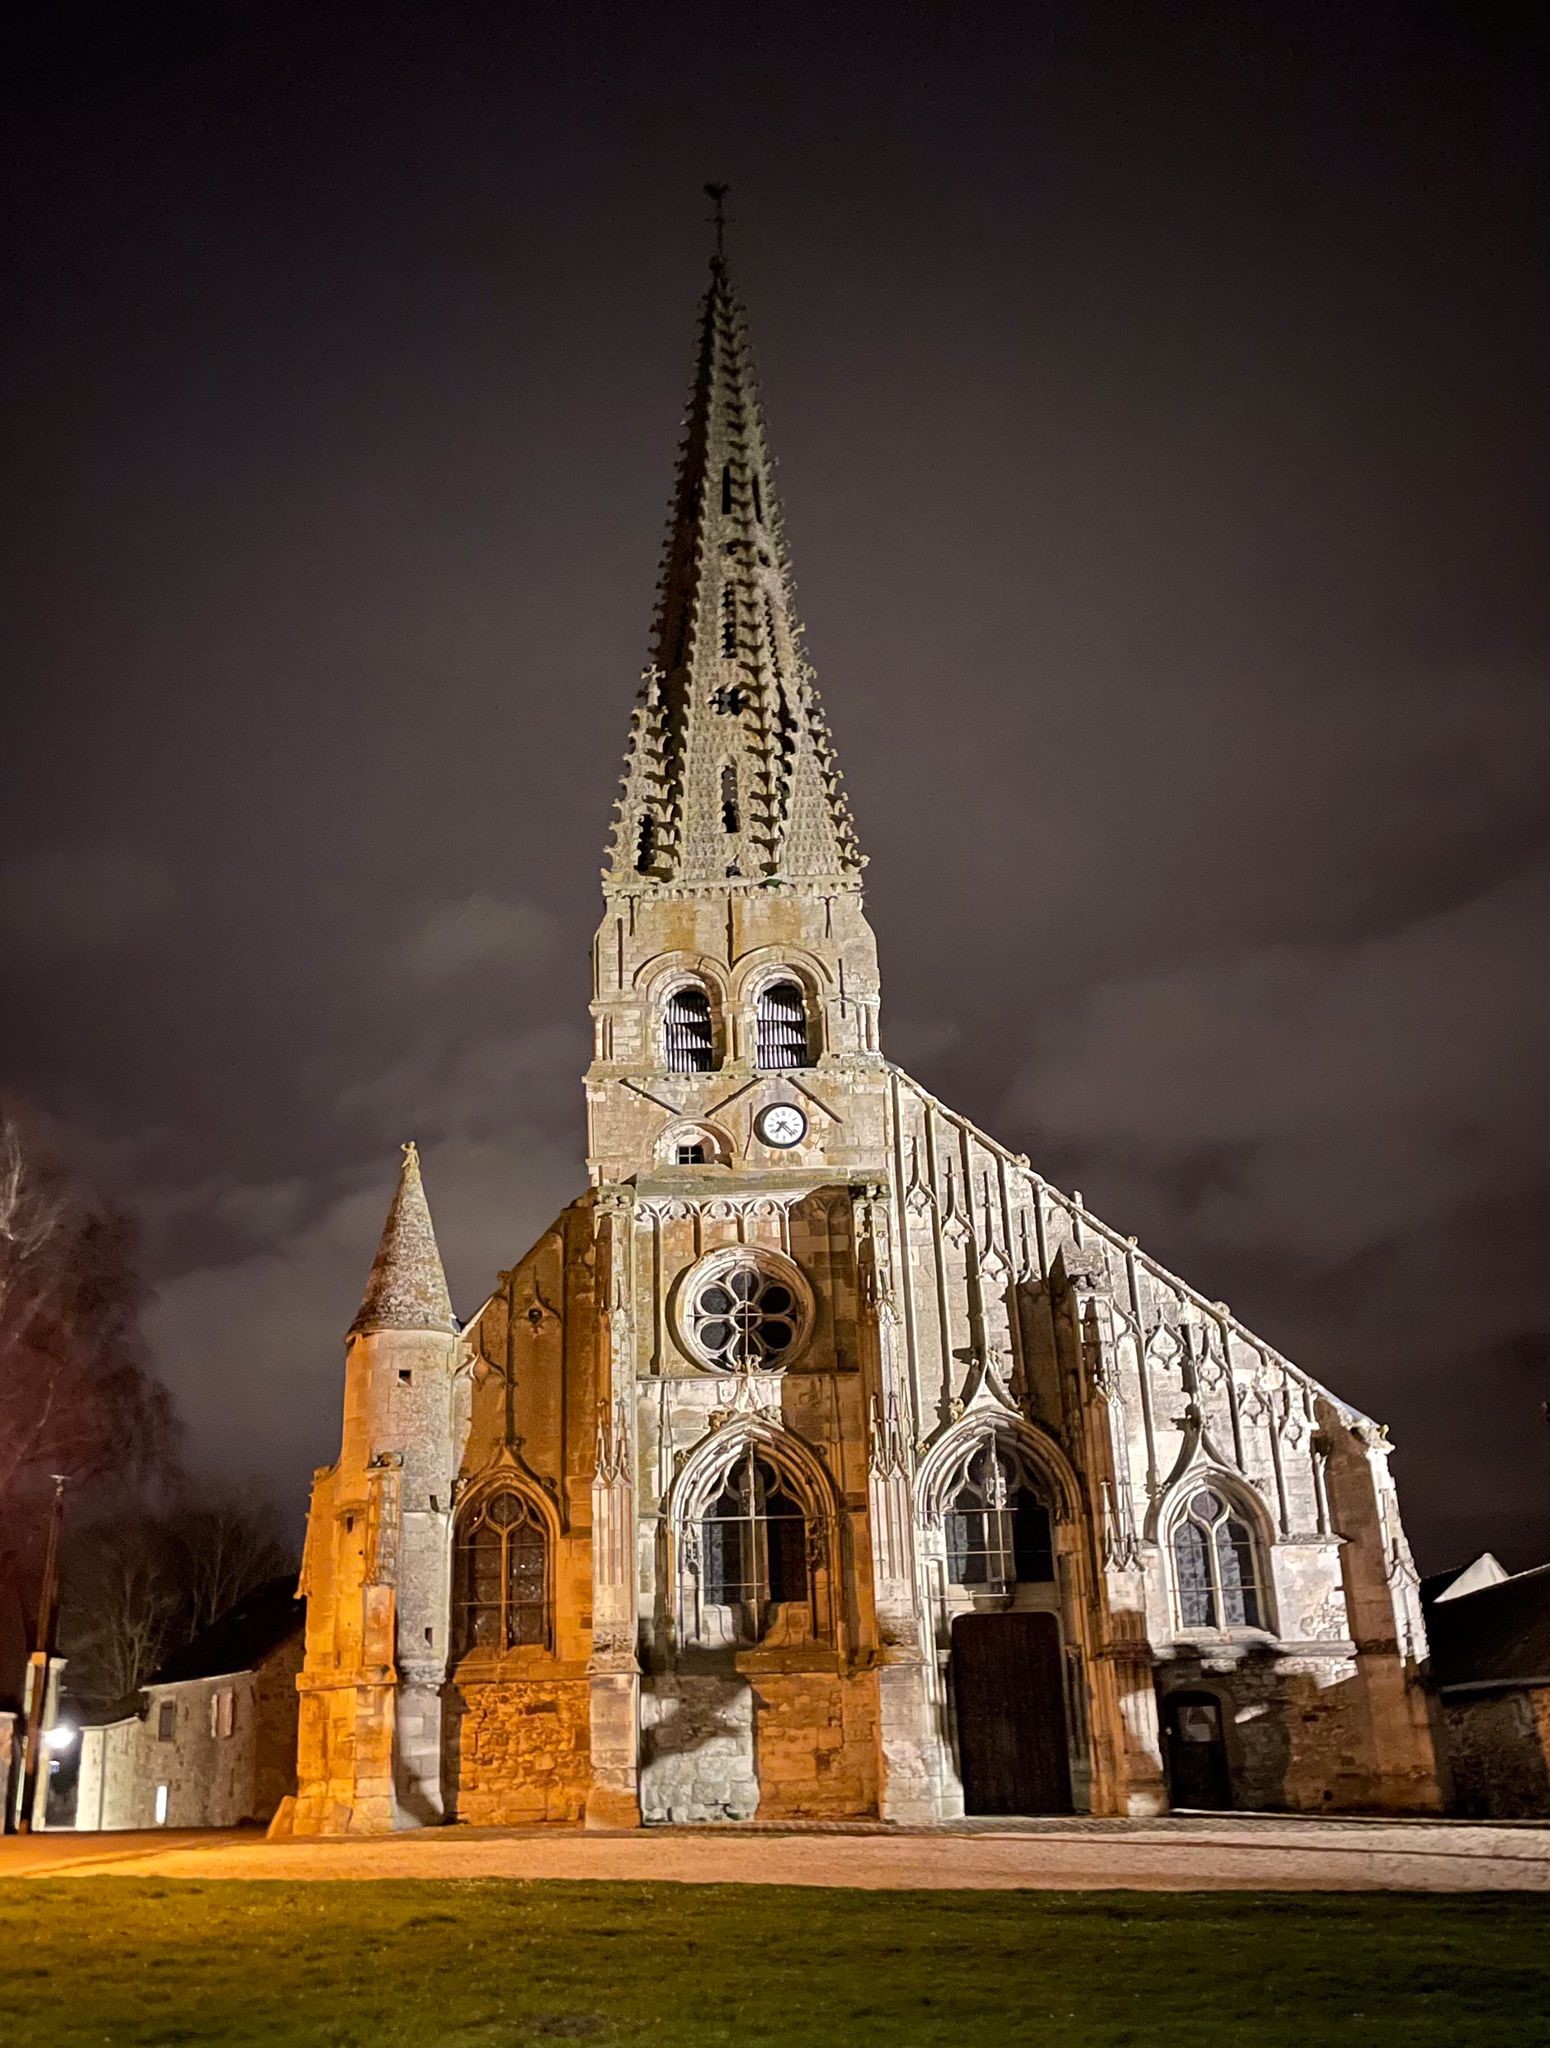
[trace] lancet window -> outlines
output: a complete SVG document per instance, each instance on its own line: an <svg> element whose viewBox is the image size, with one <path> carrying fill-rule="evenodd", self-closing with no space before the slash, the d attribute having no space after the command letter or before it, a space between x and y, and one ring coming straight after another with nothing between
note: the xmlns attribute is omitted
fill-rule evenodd
<svg viewBox="0 0 1550 2048"><path fill-rule="evenodd" d="M1172 1548L1180 1625L1186 1628L1224 1629L1263 1626L1264 1607L1259 1549L1251 1523L1216 1488L1202 1487L1191 1496L1173 1533Z"/></svg>
<svg viewBox="0 0 1550 2048"><path fill-rule="evenodd" d="M781 981L765 986L758 995L756 1010L757 1066L763 1070L802 1068L810 1065L806 1001L802 988L793 981Z"/></svg>
<svg viewBox="0 0 1550 2048"><path fill-rule="evenodd" d="M715 1065L714 1032L709 998L704 990L691 984L674 989L667 998L663 1016L664 1064L670 1073L711 1072Z"/></svg>
<svg viewBox="0 0 1550 2048"><path fill-rule="evenodd" d="M764 1634L776 1606L809 1599L808 1516L785 1473L750 1445L737 1458L698 1524L701 1599L704 1606L732 1610L734 1635L740 1640L757 1641Z"/></svg>
<svg viewBox="0 0 1550 2048"><path fill-rule="evenodd" d="M455 1562L455 1595L460 1649L503 1651L522 1646L545 1646L549 1639L547 1585L547 1534L538 1508L523 1493L508 1487L481 1497L459 1524Z"/></svg>
<svg viewBox="0 0 1550 2048"><path fill-rule="evenodd" d="M968 1458L955 1488L948 1495L945 1530L949 1580L955 1584L1003 1593L1018 1583L1047 1584L1055 1578L1052 1528L1049 1510L1031 1484L1017 1452L999 1441L983 1444Z"/></svg>

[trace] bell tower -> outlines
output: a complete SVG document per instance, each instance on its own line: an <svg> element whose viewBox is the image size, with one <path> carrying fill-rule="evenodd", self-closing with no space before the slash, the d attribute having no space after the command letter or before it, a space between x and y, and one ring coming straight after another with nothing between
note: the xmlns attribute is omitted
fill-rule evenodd
<svg viewBox="0 0 1550 2048"><path fill-rule="evenodd" d="M588 1076L589 1164L594 1183L622 1181L663 1166L864 1171L884 1142L880 1115L855 1118L834 1099L836 1089L882 1097L876 945L861 902L861 856L794 607L794 588L744 311L724 259L721 188L708 188L716 202L716 245L699 317L694 372L671 509L649 662L634 715L604 883L605 910L593 951L595 1054Z"/></svg>

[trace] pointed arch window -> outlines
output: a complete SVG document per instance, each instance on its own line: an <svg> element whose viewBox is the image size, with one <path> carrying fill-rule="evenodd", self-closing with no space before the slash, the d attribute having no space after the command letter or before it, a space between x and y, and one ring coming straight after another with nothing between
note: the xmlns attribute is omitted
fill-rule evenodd
<svg viewBox="0 0 1550 2048"><path fill-rule="evenodd" d="M506 1651L521 1646L547 1646L549 1639L547 1585L547 1533L536 1506L516 1489L507 1487L481 1497L459 1524L455 1562L455 1591L457 1638L461 1651L478 1650Z"/></svg>
<svg viewBox="0 0 1550 2048"><path fill-rule="evenodd" d="M724 464L721 473L721 512L728 515L732 509L733 496L732 487L732 474L729 464Z"/></svg>
<svg viewBox="0 0 1550 2048"><path fill-rule="evenodd" d="M723 656L734 657L737 650L737 610L736 591L730 582L723 585L721 595L721 635Z"/></svg>
<svg viewBox="0 0 1550 2048"><path fill-rule="evenodd" d="M1052 1525L1049 1510L1031 1485L1020 1458L1009 1447L992 1440L971 1454L949 1499L945 1527L949 1580L955 1584L1004 1593L1016 1584L1048 1584L1055 1578Z"/></svg>
<svg viewBox="0 0 1550 2048"><path fill-rule="evenodd" d="M722 767L720 782L723 831L728 834L735 834L741 830L737 767L735 763L727 763Z"/></svg>
<svg viewBox="0 0 1550 2048"><path fill-rule="evenodd" d="M751 486L753 506L755 520L762 525L764 519L764 511L760 481L756 470L751 476Z"/></svg>
<svg viewBox="0 0 1550 2048"><path fill-rule="evenodd" d="M1202 1487L1191 1496L1173 1534L1172 1549L1180 1626L1187 1628L1224 1629L1263 1627L1264 1601L1259 1549L1251 1522L1217 1488Z"/></svg>
<svg viewBox="0 0 1550 2048"><path fill-rule="evenodd" d="M743 1640L759 1640L776 1606L809 1600L808 1514L790 1482L773 1461L750 1446L737 1458L699 1522L699 1548L702 1602L707 1606L735 1609L738 1615L737 1633Z"/></svg>
<svg viewBox="0 0 1550 2048"><path fill-rule="evenodd" d="M757 1065L762 1070L804 1068L811 1065L805 995L800 985L792 981L780 981L768 985L759 992L756 1008Z"/></svg>
<svg viewBox="0 0 1550 2048"><path fill-rule="evenodd" d="M689 984L674 989L667 998L663 1018L664 1063L668 1071L674 1073L697 1073L713 1071L715 1064L714 1032L709 998L702 988Z"/></svg>

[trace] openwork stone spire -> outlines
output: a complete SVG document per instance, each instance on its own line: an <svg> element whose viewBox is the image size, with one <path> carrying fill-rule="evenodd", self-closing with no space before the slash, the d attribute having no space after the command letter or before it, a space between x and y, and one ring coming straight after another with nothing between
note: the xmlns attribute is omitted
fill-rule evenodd
<svg viewBox="0 0 1550 2048"><path fill-rule="evenodd" d="M412 1141L403 1146L403 1165L359 1312L350 1328L350 1336L388 1330L455 1332L460 1328L455 1318L421 1177L417 1148Z"/></svg>
<svg viewBox="0 0 1550 2048"><path fill-rule="evenodd" d="M794 609L792 583L744 312L729 279L719 243L701 310L694 378L679 462L654 629L654 653L635 714L606 881L615 886L826 879L854 888L863 865Z"/></svg>

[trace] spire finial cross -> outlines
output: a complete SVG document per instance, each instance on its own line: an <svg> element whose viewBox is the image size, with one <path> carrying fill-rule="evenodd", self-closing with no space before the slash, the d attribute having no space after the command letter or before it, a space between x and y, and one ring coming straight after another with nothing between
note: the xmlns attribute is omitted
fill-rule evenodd
<svg viewBox="0 0 1550 2048"><path fill-rule="evenodd" d="M724 259L724 249L726 218L724 201L729 188L728 184L711 182L704 185L703 190L713 203L713 220L715 231L715 258L718 262Z"/></svg>

